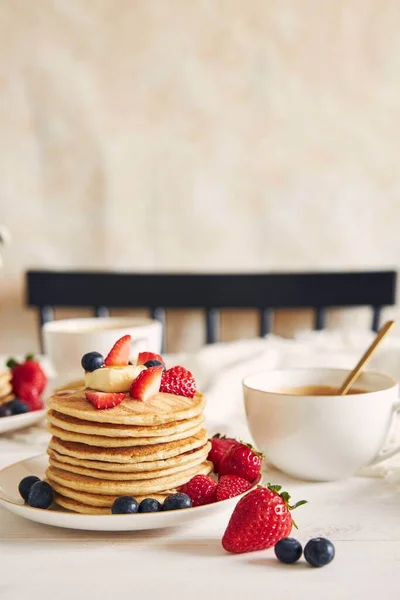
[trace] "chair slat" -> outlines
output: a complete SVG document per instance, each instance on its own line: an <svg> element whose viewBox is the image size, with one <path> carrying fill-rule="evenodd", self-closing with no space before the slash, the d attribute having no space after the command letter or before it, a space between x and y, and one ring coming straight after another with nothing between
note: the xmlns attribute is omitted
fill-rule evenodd
<svg viewBox="0 0 400 600"><path fill-rule="evenodd" d="M380 324L382 307L378 306L374 307L373 308L372 329L375 332L377 332L379 328Z"/></svg>
<svg viewBox="0 0 400 600"><path fill-rule="evenodd" d="M44 351L43 333L42 330L44 324L50 321L54 320L54 312L53 307L49 306L40 306L39 309L39 314L40 330L39 332L40 350L42 354Z"/></svg>
<svg viewBox="0 0 400 600"><path fill-rule="evenodd" d="M218 309L214 308L210 308L206 310L206 343L211 344L217 342L220 324L220 313Z"/></svg>
<svg viewBox="0 0 400 600"><path fill-rule="evenodd" d="M105 318L110 316L110 312L108 308L104 306L96 306L98 307L94 307L94 315L99 318Z"/></svg>
<svg viewBox="0 0 400 600"><path fill-rule="evenodd" d="M151 318L154 319L159 320L162 325L163 330L162 345L162 346L161 350L163 354L166 350L166 313L164 308L160 307L155 307L150 310Z"/></svg>
<svg viewBox="0 0 400 600"><path fill-rule="evenodd" d="M318 330L322 330L325 328L326 324L327 311L325 307L320 307L315 310L314 321L314 329L320 331Z"/></svg>
<svg viewBox="0 0 400 600"><path fill-rule="evenodd" d="M272 309L268 308L260 309L259 315L260 315L259 327L260 337L263 337L273 331L273 313Z"/></svg>

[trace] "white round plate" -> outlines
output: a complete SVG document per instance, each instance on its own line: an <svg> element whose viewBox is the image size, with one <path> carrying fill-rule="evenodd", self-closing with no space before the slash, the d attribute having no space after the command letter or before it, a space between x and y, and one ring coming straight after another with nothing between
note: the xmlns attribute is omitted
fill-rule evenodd
<svg viewBox="0 0 400 600"><path fill-rule="evenodd" d="M0 471L0 505L12 512L26 519L49 525L71 529L105 531L128 531L174 527L211 517L221 512L228 511L232 512L238 501L244 494L227 500L203 506L173 511L127 515L87 515L71 512L59 507L44 510L30 507L24 503L18 492L18 487L20 480L29 475L35 475L42 479L48 464L48 457L46 453L38 456L16 463Z"/></svg>
<svg viewBox="0 0 400 600"><path fill-rule="evenodd" d="M34 411L18 415L14 415L7 417L0 417L0 434L3 433L15 431L35 424L41 421L45 417L46 411L45 409L42 410Z"/></svg>

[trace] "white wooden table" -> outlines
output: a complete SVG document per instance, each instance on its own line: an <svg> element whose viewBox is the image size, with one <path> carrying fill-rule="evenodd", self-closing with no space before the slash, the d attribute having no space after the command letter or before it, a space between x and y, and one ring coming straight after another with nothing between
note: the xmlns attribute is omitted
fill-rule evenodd
<svg viewBox="0 0 400 600"><path fill-rule="evenodd" d="M101 533L70 531L28 522L0 508L0 600L142 599L171 598L237 599L249 597L333 600L391 598L400 598L400 485L393 476L390 480L355 478L342 482L317 484L291 481L278 472L269 472L267 478L276 483L284 483L295 501L305 497L310 503L295 511L300 531L292 533L304 543L311 537L326 536L334 542L337 556L331 564L321 569L312 569L302 561L294 566L282 565L276 560L273 550L231 556L222 549L220 540L230 514L178 530L166 530L132 533ZM0 467L42 451L42 446L29 446L7 436L0 438Z"/></svg>

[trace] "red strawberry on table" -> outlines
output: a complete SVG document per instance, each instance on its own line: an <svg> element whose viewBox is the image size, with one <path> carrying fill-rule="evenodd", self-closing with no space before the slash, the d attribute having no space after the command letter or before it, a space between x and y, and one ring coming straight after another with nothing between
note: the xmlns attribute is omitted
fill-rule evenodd
<svg viewBox="0 0 400 600"><path fill-rule="evenodd" d="M289 512L307 501L301 501L292 506L288 504L290 497L287 492L281 492L281 487L268 484L267 487L259 487L246 495L237 503L222 539L222 545L227 552L240 553L266 549L275 546L279 540L288 536L295 524Z"/></svg>
<svg viewBox="0 0 400 600"><path fill-rule="evenodd" d="M213 463L214 467L214 472L218 474L221 461L225 454L234 446L240 442L232 438L227 438L218 433L210 440L212 446L207 458L207 459Z"/></svg>
<svg viewBox="0 0 400 600"><path fill-rule="evenodd" d="M162 365L148 368L140 373L137 378L133 381L129 392L131 397L137 400L145 401L159 392L163 369Z"/></svg>
<svg viewBox="0 0 400 600"><path fill-rule="evenodd" d="M181 366L176 366L169 369L163 373L161 381L160 391L163 392L186 397L193 398L196 392L196 382L191 372Z"/></svg>
<svg viewBox="0 0 400 600"><path fill-rule="evenodd" d="M96 408L100 410L109 409L119 405L126 397L124 393L118 393L100 392L95 391L91 392L85 392L86 397L92 404Z"/></svg>
<svg viewBox="0 0 400 600"><path fill-rule="evenodd" d="M256 451L249 445L240 443L239 443L231 447L231 448L223 457L220 464L219 471L220 476L225 475L236 475L243 478L252 483L256 480L260 473L262 462L262 455Z"/></svg>
<svg viewBox="0 0 400 600"><path fill-rule="evenodd" d="M140 352L137 359L136 364L139 365L143 365L147 362L153 360L154 360L158 361L165 365L164 359L158 354L150 352Z"/></svg>
<svg viewBox="0 0 400 600"><path fill-rule="evenodd" d="M181 492L186 494L191 498L193 506L197 506L209 504L215 501L215 492L218 484L210 477L206 475L196 475L191 480L181 487Z"/></svg>
<svg viewBox="0 0 400 600"><path fill-rule="evenodd" d="M37 391L39 395L43 392L47 383L47 378L41 366L34 358L34 354L27 354L23 363L19 363L14 359L12 358L7 361L7 365L11 370L12 374L12 378L11 382L14 394L19 397L20 397L21 386L27 385Z"/></svg>
<svg viewBox="0 0 400 600"><path fill-rule="evenodd" d="M131 342L131 335L125 335L116 342L107 356L104 362L105 366L111 367L114 366L124 366L128 365L130 356Z"/></svg>
<svg viewBox="0 0 400 600"><path fill-rule="evenodd" d="M234 475L224 475L219 479L216 491L216 500L219 501L225 500L239 495L250 489L251 483L241 477Z"/></svg>
<svg viewBox="0 0 400 600"><path fill-rule="evenodd" d="M43 402L40 397L39 392L28 384L21 384L18 397L29 406L30 411L34 411L43 409Z"/></svg>

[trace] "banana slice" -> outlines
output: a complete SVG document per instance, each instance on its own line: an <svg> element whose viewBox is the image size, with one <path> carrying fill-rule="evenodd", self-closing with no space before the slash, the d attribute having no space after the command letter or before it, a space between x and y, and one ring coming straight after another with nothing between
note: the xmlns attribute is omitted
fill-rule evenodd
<svg viewBox="0 0 400 600"><path fill-rule="evenodd" d="M85 386L98 391L119 393L124 392L128 392L133 381L137 378L141 371L147 369L142 365L131 365L123 367L103 367L92 372L85 372Z"/></svg>

